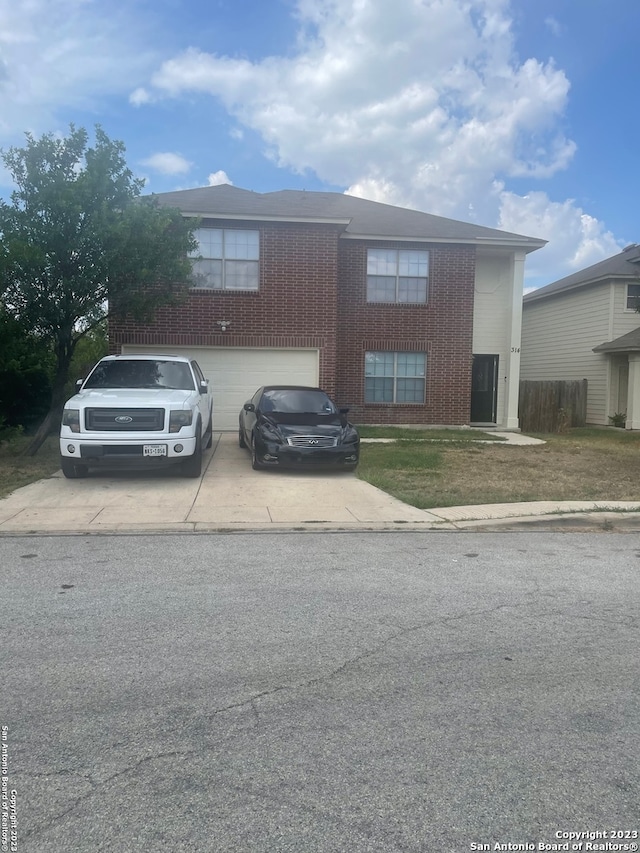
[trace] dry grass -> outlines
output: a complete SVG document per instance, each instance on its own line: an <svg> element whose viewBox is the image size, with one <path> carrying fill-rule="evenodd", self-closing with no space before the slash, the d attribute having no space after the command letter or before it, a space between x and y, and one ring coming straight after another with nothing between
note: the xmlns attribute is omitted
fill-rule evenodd
<svg viewBox="0 0 640 853"><path fill-rule="evenodd" d="M477 504L543 500L621 500L640 501L640 435L611 429L576 429L562 435L540 435L547 443L543 445L525 446L474 444L467 443L433 444L428 441L403 441L397 445L363 444L359 476L404 501L421 508Z"/></svg>
<svg viewBox="0 0 640 853"><path fill-rule="evenodd" d="M9 442L0 442L0 498L5 497L13 491L23 486L41 479L49 477L59 469L59 447L57 435L48 439L40 449L36 456L32 457L22 455L30 439L21 436Z"/></svg>

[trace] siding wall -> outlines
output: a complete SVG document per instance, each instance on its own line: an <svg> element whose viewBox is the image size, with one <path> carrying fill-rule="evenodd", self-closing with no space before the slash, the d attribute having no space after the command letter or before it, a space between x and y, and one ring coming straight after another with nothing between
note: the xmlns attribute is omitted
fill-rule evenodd
<svg viewBox="0 0 640 853"><path fill-rule="evenodd" d="M510 257L485 257L481 256L477 258L476 273L473 336L473 353L499 356L497 407L497 424L505 420L505 392L510 350L510 331L512 320L513 265Z"/></svg>
<svg viewBox="0 0 640 853"><path fill-rule="evenodd" d="M521 380L563 380L588 379L587 423L608 425L609 384L609 362L604 354L591 352L593 347L612 338L613 292L608 283L557 295L538 302L524 303L521 357Z"/></svg>

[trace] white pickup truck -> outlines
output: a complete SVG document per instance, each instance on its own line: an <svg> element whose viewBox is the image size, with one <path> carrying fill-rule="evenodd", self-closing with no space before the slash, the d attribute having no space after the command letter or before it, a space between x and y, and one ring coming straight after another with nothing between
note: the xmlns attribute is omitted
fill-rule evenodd
<svg viewBox="0 0 640 853"><path fill-rule="evenodd" d="M209 385L196 361L188 357L156 354L107 356L98 362L86 378L77 382L78 393L66 402L63 413L60 435L61 468L66 478L86 477L90 468L150 468L179 463L184 476L197 478L201 474L203 448L211 447L213 426L212 399Z"/></svg>

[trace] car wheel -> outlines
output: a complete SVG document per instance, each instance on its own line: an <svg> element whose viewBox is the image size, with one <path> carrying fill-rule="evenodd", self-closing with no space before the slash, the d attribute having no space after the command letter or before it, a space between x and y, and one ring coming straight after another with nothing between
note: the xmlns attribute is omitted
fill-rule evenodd
<svg viewBox="0 0 640 853"><path fill-rule="evenodd" d="M61 467L64 477L70 479L84 478L84 477L88 476L88 467L85 465L78 464L73 460L67 457L61 456L60 459Z"/></svg>
<svg viewBox="0 0 640 853"><path fill-rule="evenodd" d="M185 477L192 478L196 478L200 476L202 471L202 457L203 453L202 448L202 441L200 433L201 425L198 423L196 438L196 447L193 455L182 462L182 473Z"/></svg>
<svg viewBox="0 0 640 853"><path fill-rule="evenodd" d="M265 466L258 458L255 443L255 437L253 437L251 445L251 449L252 467L255 470L262 470Z"/></svg>
<svg viewBox="0 0 640 853"><path fill-rule="evenodd" d="M205 434L207 441L206 439L205 449L210 449L212 445L213 431L213 426L212 419L210 419L209 426Z"/></svg>
<svg viewBox="0 0 640 853"><path fill-rule="evenodd" d="M242 426L240 424L238 432L238 441L239 447L245 449L247 445L244 436L244 434Z"/></svg>

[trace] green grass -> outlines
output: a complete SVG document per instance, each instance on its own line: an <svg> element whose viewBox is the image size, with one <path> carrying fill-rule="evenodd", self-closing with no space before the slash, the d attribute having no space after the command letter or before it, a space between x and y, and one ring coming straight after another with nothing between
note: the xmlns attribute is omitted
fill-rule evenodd
<svg viewBox="0 0 640 853"><path fill-rule="evenodd" d="M505 442L504 438L491 433L468 429L443 428L423 429L408 427L376 426L358 426L359 433L362 438L386 438L440 442L459 442L487 441Z"/></svg>
<svg viewBox="0 0 640 853"><path fill-rule="evenodd" d="M362 444L358 476L407 503L420 508L546 500L553 501L576 500L610 501L615 500L640 501L640 434L605 428L596 429L575 429L561 435L537 435L547 443L542 445L524 446L462 442L457 440L453 443L403 442L399 444Z"/></svg>

